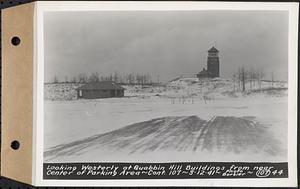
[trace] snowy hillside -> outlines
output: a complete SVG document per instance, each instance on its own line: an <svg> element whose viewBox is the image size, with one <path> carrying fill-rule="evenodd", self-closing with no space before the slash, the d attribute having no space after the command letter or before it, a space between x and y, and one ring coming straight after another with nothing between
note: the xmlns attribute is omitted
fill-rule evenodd
<svg viewBox="0 0 300 189"><path fill-rule="evenodd" d="M75 83L53 84L45 84L44 123L44 138L45 160L50 162L115 161L157 161L230 161L234 160L239 161L286 161L288 114L287 82L279 82L262 81L260 84L252 83L251 88L247 82L245 92L238 91L240 86L230 80L220 78L199 80L195 78L178 78L163 85L124 85L126 97L118 98L88 99L77 99L75 89L80 85Z"/></svg>
<svg viewBox="0 0 300 189"><path fill-rule="evenodd" d="M145 98L154 97L177 98L189 99L194 98L202 98L213 99L229 97L237 97L243 95L251 95L259 93L265 95L270 95L281 96L287 94L287 82L278 82L262 81L260 85L254 82L253 82L251 86L251 90L249 90L249 83L246 83L246 91L242 93L243 92L238 91L238 86L230 80L221 78L208 79L204 79L200 80L197 78L178 78L163 85L122 85L125 89L125 97L138 97ZM61 83L57 84L45 84L44 96L45 100L77 100L77 94L75 89L84 84L72 83Z"/></svg>
<svg viewBox="0 0 300 189"><path fill-rule="evenodd" d="M58 83L56 84L45 84L44 87L44 99L47 100L73 100L77 99L77 94L76 89L81 86L82 86L82 84L76 83Z"/></svg>
<svg viewBox="0 0 300 189"><path fill-rule="evenodd" d="M130 125L104 134L97 135L73 142L60 145L52 148L45 152L45 158L49 161L72 161L78 159L82 161L92 161L101 154L118 154L123 153L123 155L147 154L151 153L164 154L170 152L174 152L191 154L195 153L199 155L199 159L201 159L201 154L214 153L224 153L228 155L241 154L250 154L254 156L261 153L266 159L269 157L276 158L286 152L281 148L278 140L265 129L267 127L258 122L252 117L247 117L217 116L207 121L203 120L196 116L182 116L178 117L174 116L172 117L163 117Z"/></svg>

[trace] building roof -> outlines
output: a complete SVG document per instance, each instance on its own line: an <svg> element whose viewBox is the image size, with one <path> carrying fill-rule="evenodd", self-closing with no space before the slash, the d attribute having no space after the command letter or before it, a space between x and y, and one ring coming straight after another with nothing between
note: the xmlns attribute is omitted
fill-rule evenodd
<svg viewBox="0 0 300 189"><path fill-rule="evenodd" d="M197 74L196 73L197 77L209 77L213 74L212 73L205 69L204 69L201 71Z"/></svg>
<svg viewBox="0 0 300 189"><path fill-rule="evenodd" d="M102 81L98 82L94 82L88 83L82 86L77 88L76 90L125 90L125 88L124 88L120 85L119 85L112 81Z"/></svg>
<svg viewBox="0 0 300 189"><path fill-rule="evenodd" d="M209 52L220 52L213 46L212 48L207 51Z"/></svg>
<svg viewBox="0 0 300 189"><path fill-rule="evenodd" d="M202 75L207 75L211 73L208 71L208 70L204 69L197 74Z"/></svg>

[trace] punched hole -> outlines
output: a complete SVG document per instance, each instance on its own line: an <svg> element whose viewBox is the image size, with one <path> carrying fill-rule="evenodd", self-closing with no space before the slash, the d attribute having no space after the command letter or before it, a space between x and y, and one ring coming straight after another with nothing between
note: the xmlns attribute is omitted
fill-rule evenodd
<svg viewBox="0 0 300 189"><path fill-rule="evenodd" d="M15 46L19 45L21 41L19 37L16 36L11 39L11 43Z"/></svg>
<svg viewBox="0 0 300 189"><path fill-rule="evenodd" d="M15 150L19 149L20 145L19 141L15 140L11 142L11 148Z"/></svg>

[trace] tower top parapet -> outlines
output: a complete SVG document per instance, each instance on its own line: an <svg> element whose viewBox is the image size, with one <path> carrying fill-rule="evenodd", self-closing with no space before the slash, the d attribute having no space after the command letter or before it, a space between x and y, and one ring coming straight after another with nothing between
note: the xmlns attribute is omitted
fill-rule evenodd
<svg viewBox="0 0 300 189"><path fill-rule="evenodd" d="M208 50L209 53L220 52L213 46L212 48Z"/></svg>

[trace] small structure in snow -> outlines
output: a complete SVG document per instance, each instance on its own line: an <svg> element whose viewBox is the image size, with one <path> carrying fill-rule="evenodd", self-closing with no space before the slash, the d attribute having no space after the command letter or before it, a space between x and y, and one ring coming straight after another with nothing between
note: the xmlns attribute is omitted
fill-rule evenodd
<svg viewBox="0 0 300 189"><path fill-rule="evenodd" d="M209 71L204 68L202 68L204 69L197 74L195 75L199 78L212 78L213 76L213 74L209 72Z"/></svg>
<svg viewBox="0 0 300 189"><path fill-rule="evenodd" d="M120 97L124 97L124 90L126 89L112 81L102 81L100 82L96 82L88 83L76 89L77 93L77 98L92 99L105 98Z"/></svg>

